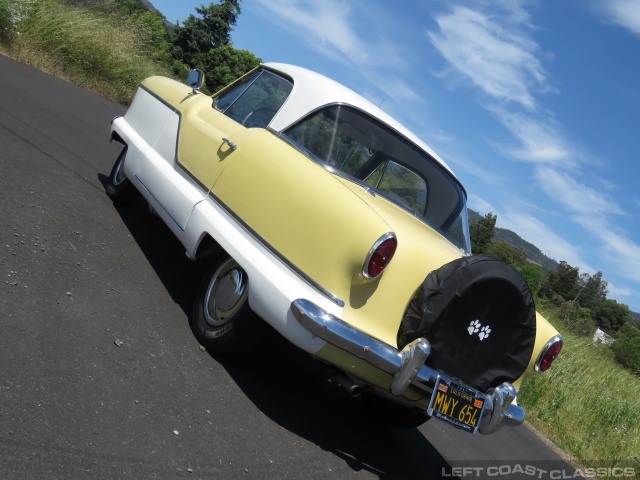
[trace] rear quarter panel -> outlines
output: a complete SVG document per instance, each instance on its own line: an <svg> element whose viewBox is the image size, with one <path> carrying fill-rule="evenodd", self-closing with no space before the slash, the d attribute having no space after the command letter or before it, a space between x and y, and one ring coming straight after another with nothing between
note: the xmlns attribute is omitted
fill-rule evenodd
<svg viewBox="0 0 640 480"><path fill-rule="evenodd" d="M353 284L363 282L361 272L366 257L373 244L390 229L387 223L371 208L330 173L269 131L258 128L251 128L238 133L230 139L239 147L225 159L226 165L212 189L212 194L222 202L270 245L298 268L329 291L343 300L349 297Z"/></svg>

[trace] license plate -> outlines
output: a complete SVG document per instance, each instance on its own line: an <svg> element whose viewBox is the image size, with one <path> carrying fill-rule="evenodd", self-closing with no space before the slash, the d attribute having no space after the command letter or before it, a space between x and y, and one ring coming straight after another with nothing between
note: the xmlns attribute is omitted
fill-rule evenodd
<svg viewBox="0 0 640 480"><path fill-rule="evenodd" d="M439 379L433 392L427 414L445 421L458 428L468 431L476 434L484 405L484 401L478 392L454 382L448 382L442 379Z"/></svg>

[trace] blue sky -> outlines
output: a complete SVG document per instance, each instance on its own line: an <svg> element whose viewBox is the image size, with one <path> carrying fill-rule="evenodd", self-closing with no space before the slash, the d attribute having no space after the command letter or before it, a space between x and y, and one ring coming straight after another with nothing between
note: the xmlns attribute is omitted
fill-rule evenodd
<svg viewBox="0 0 640 480"><path fill-rule="evenodd" d="M511 229L556 260L564 260L590 274L602 271L609 285L609 297L629 305L634 312L640 309L640 0L585 0L542 2L530 0L430 0L394 2L378 0L246 0L232 36L234 47L249 50L266 61L292 63L320 72L354 89L393 115L437 151L467 187L470 209L498 214L498 226ZM169 21L184 20L202 1L151 0Z"/></svg>

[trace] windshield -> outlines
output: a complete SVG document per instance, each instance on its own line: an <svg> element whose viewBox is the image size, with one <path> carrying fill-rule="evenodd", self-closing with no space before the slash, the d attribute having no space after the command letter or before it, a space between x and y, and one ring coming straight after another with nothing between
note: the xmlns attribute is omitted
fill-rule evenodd
<svg viewBox="0 0 640 480"><path fill-rule="evenodd" d="M444 235L461 249L470 252L470 244L465 192L451 174L425 152L409 141L377 120L352 107L337 105L320 110L284 132L285 136L334 171L342 173L370 187L393 202L417 215Z"/></svg>
<svg viewBox="0 0 640 480"><path fill-rule="evenodd" d="M229 117L248 128L256 127L265 128L271 121L288 97L293 87L291 82L280 76L265 70L260 70L245 78L237 85L224 92L214 99L214 107Z"/></svg>

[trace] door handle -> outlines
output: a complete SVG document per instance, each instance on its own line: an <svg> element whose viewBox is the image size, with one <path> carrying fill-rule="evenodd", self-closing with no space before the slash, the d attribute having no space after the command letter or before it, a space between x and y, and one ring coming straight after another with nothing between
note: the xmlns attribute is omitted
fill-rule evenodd
<svg viewBox="0 0 640 480"><path fill-rule="evenodd" d="M232 150L236 150L238 147L238 145L230 140L226 138L222 138L223 143L226 143Z"/></svg>

